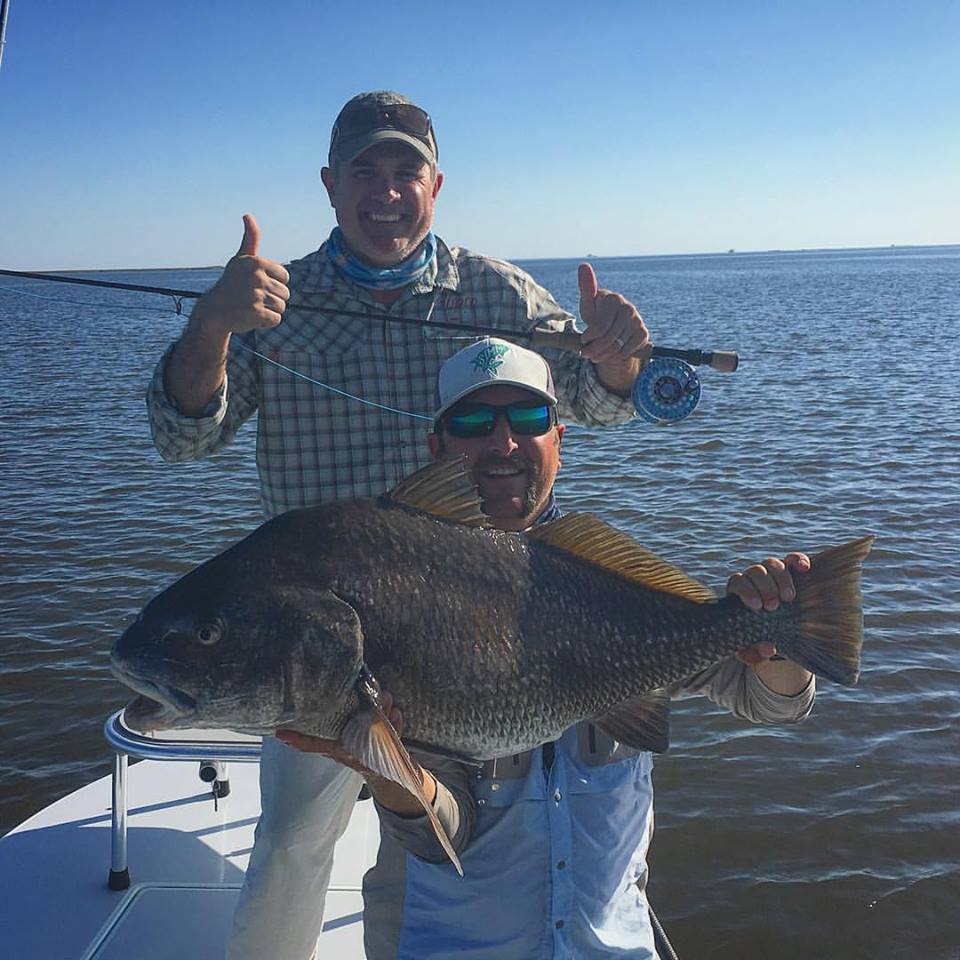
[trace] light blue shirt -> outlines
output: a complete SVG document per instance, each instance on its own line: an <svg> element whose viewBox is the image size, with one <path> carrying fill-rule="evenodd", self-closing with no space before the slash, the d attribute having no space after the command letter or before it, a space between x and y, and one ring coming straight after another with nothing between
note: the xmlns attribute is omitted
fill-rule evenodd
<svg viewBox="0 0 960 960"><path fill-rule="evenodd" d="M581 960L656 957L645 892L647 850L652 830L651 754L619 745L591 724L583 722L567 731L557 743L550 771L544 769L543 748L488 763L471 778L476 817L471 839L461 856L465 876L461 879L449 863L429 863L405 851L401 919L394 946L376 954L411 960L441 958L519 960Z"/></svg>

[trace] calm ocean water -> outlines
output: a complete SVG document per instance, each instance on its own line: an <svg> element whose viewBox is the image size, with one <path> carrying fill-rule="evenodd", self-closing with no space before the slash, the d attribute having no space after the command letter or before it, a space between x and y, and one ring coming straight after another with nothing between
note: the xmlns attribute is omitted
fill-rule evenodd
<svg viewBox="0 0 960 960"><path fill-rule="evenodd" d="M811 551L870 532L879 538L864 571L866 634L861 683L851 690L822 683L814 716L797 728L749 727L699 699L675 707L671 750L656 763L657 829L652 855L651 896L682 958L960 958L960 586L960 499L957 478L960 461L960 246L771 254L597 259L599 281L638 303L657 342L670 346L737 349L742 361L736 375L703 372L703 400L694 416L669 428L636 423L609 430L570 430L558 490L566 509L591 509L717 587L746 563L794 549ZM131 616L157 589L252 529L261 519L249 426L231 449L206 462L172 467L161 462L149 443L142 395L156 358L183 325L160 297L0 278L0 459L3 526L0 532L0 832L110 768L100 722L127 697L108 671L109 646ZM568 307L576 306L576 261L531 261L524 265ZM218 271L137 271L99 277L203 290Z"/></svg>

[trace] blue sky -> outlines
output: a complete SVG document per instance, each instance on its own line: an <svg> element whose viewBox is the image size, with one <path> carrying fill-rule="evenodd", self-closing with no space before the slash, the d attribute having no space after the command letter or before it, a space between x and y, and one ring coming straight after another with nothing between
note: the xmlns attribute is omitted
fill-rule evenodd
<svg viewBox="0 0 960 960"><path fill-rule="evenodd" d="M430 4L296 2L11 0L6 46L0 77L0 266L27 269L209 265L225 262L240 243L242 213L253 212L262 226L264 254L283 261L316 249L334 222L319 180L333 118L344 101L361 89L392 88L408 93L434 116L446 180L438 201L436 229L447 241L510 259L960 242L960 2L735 2L542 2Z"/></svg>

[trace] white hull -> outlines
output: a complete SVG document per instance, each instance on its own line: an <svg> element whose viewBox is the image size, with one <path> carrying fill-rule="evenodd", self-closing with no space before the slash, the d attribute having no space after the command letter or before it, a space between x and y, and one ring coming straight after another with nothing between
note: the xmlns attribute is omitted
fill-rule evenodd
<svg viewBox="0 0 960 960"><path fill-rule="evenodd" d="M259 813L258 762L229 763L230 795L214 806L210 786L199 779L197 761L144 760L130 765L128 773L127 859L132 883L126 891L111 891L107 881L111 863L112 777L98 780L42 810L0 840L0 926L3 957L19 960L180 960L220 959L253 841L253 832ZM322 938L323 955L345 960L363 960L361 878L375 857L380 833L372 802L359 802L349 827L336 852Z"/></svg>

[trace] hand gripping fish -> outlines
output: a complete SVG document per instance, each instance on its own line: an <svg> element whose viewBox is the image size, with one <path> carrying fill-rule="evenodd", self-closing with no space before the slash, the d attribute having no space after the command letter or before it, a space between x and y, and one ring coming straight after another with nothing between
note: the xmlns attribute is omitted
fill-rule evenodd
<svg viewBox="0 0 960 960"><path fill-rule="evenodd" d="M758 642L771 641L782 655L835 682L851 685L858 679L862 629L860 572L874 538L868 536L812 556L809 572L792 572L798 598L772 612L752 612L735 595L717 599L710 590L593 515L575 513L520 534L491 530L461 460L433 463L378 499L344 501L288 512L265 523L245 539L197 568L155 597L114 645L111 664L117 677L141 695L126 708L125 723L139 729L214 727L271 735L280 727L337 740L366 766L418 796L453 862L460 863L427 801L407 746L475 762L515 754L556 738L570 726L587 718L615 739L637 748L661 751L668 746L668 685ZM403 743L378 704L377 682L392 693L404 716Z"/></svg>

